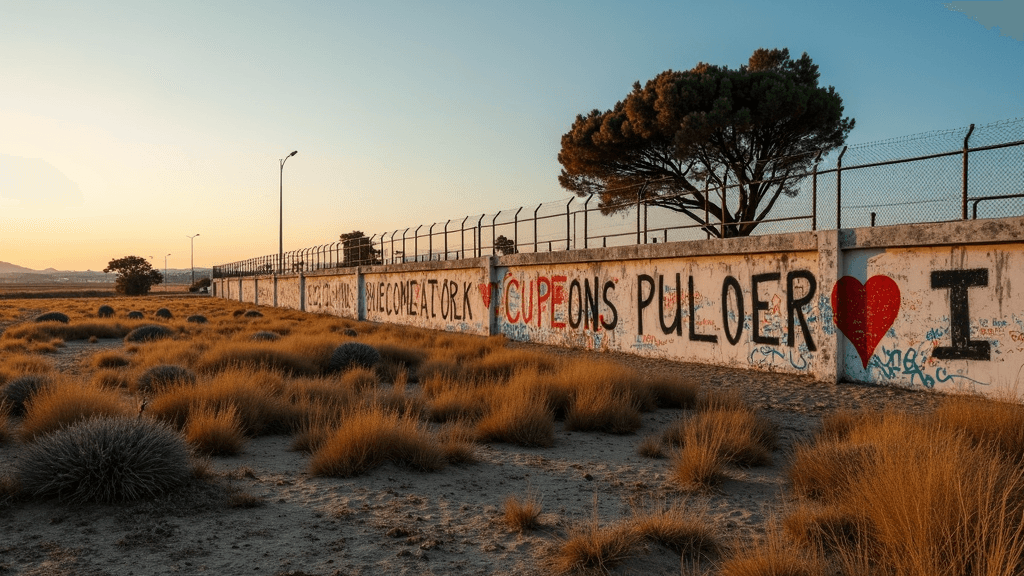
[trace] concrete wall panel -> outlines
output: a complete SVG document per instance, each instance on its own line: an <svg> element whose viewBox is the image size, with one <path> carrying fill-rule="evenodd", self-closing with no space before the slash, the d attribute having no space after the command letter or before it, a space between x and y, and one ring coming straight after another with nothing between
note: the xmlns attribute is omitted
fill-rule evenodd
<svg viewBox="0 0 1024 576"><path fill-rule="evenodd" d="M836 311L835 327L846 336L842 339L843 378L853 381L986 393L1022 398L1024 391L1024 244L855 249L844 255L844 275L835 288Z"/></svg>
<svg viewBox="0 0 1024 576"><path fill-rule="evenodd" d="M500 280L493 285L497 331L515 340L631 353L639 355L739 367L815 374L816 351L824 340L821 306L829 306L818 289L816 252L582 263L524 267L502 267L495 269Z"/></svg>
<svg viewBox="0 0 1024 576"><path fill-rule="evenodd" d="M363 315L364 320L394 323L434 329L484 335L490 334L490 316L484 298L489 289L489 279L483 267L458 269L412 270L391 273L369 273L364 275L362 295Z"/></svg>
<svg viewBox="0 0 1024 576"><path fill-rule="evenodd" d="M278 296L277 301L279 307L297 310L301 310L302 299L301 286L302 278L295 276L282 276L277 279Z"/></svg>
<svg viewBox="0 0 1024 576"><path fill-rule="evenodd" d="M255 304L256 302L256 297L257 279L251 277L249 278L243 278L241 282L241 300L246 303Z"/></svg>
<svg viewBox="0 0 1024 576"><path fill-rule="evenodd" d="M351 273L342 275L326 275L306 276L305 281L305 297L306 311L310 312L330 314L341 317L353 319L359 319L359 279L357 274Z"/></svg>

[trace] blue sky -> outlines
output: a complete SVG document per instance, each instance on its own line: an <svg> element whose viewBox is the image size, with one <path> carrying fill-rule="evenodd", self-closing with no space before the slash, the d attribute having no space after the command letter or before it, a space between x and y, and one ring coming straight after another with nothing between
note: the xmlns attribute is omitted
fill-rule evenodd
<svg viewBox="0 0 1024 576"><path fill-rule="evenodd" d="M806 51L820 67L822 84L835 86L856 124L850 144L1024 116L1024 43L970 17L970 6L959 13L936 1L908 0L834 3L792 1L634 2L114 2L1 2L0 12L0 260L33 268L102 269L111 258L132 254L169 258L170 267L188 267L189 235L195 234L196 266L207 266L277 252L279 159L298 149L284 169L284 250L335 241L340 233L358 229L369 234L567 197L557 183L560 138L578 113L613 107L632 87L667 69L689 69L700 61L737 67L758 47L788 47L795 56Z"/></svg>

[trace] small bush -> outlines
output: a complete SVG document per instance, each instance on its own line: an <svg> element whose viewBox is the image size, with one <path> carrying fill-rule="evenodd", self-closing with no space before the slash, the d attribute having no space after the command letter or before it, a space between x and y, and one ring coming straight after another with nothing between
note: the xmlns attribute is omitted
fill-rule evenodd
<svg viewBox="0 0 1024 576"><path fill-rule="evenodd" d="M133 330L125 336L125 343L138 343L152 341L169 337L173 335L173 330L165 326L149 324L137 328Z"/></svg>
<svg viewBox="0 0 1024 576"><path fill-rule="evenodd" d="M129 311L127 314L127 318L132 319L142 319L146 316L140 311Z"/></svg>
<svg viewBox="0 0 1024 576"><path fill-rule="evenodd" d="M275 341L280 339L280 335L274 332L266 331L255 332L251 337L251 340L256 341Z"/></svg>
<svg viewBox="0 0 1024 576"><path fill-rule="evenodd" d="M677 505L669 508L635 511L629 523L639 536L660 544L679 554L699 556L705 556L716 553L721 549L713 525L703 511L692 512L684 510L682 506Z"/></svg>
<svg viewBox="0 0 1024 576"><path fill-rule="evenodd" d="M161 308L156 311L154 315L158 318L169 319L173 319L173 315L169 309L165 308Z"/></svg>
<svg viewBox="0 0 1024 576"><path fill-rule="evenodd" d="M38 498L53 498L72 503L100 502L105 503L131 501L163 494L187 482L191 474L187 449L181 436L168 427L147 418L93 418L64 428L28 446L16 465L18 477L27 493Z"/></svg>
<svg viewBox="0 0 1024 576"><path fill-rule="evenodd" d="M194 372L184 367L175 365L157 365L146 370L139 378L137 382L137 390L143 393L152 393L169 387L175 384L192 384L196 382L197 376Z"/></svg>
<svg viewBox="0 0 1024 576"><path fill-rule="evenodd" d="M103 305L99 307L97 312L97 316L101 318L112 318L115 314L115 309L108 305Z"/></svg>
<svg viewBox="0 0 1024 576"><path fill-rule="evenodd" d="M491 441L505 442L530 447L548 447L554 445L554 415L542 396L536 395L517 397L513 394L508 394L492 406L490 411L477 424L476 429L479 440L486 442Z"/></svg>
<svg viewBox="0 0 1024 576"><path fill-rule="evenodd" d="M184 432L187 442L198 450L202 455L219 456L237 455L243 448L245 440L237 410L233 405L228 405L225 409L218 410L212 407L197 408L190 411L188 420Z"/></svg>
<svg viewBox="0 0 1024 576"><path fill-rule="evenodd" d="M10 408L8 403L4 400L0 399L0 445L6 442L11 438L12 434L10 424ZM0 499L2 499L3 494L0 492Z"/></svg>
<svg viewBox="0 0 1024 576"><path fill-rule="evenodd" d="M130 365L130 359L119 351L106 351L97 354L92 357L92 365L97 368L118 368Z"/></svg>
<svg viewBox="0 0 1024 576"><path fill-rule="evenodd" d="M664 458L665 456L664 446L660 438L656 436L648 436L643 438L637 448L637 451L640 455L651 458Z"/></svg>
<svg viewBox="0 0 1024 576"><path fill-rule="evenodd" d="M207 323L208 321L206 317L202 315L191 315L187 317L186 321L190 323L203 324Z"/></svg>
<svg viewBox="0 0 1024 576"><path fill-rule="evenodd" d="M589 522L571 527L567 537L556 546L551 564L555 574L608 574L610 569L631 556L633 548L639 540L637 533L629 527L623 526L600 527L595 519Z"/></svg>
<svg viewBox="0 0 1024 576"><path fill-rule="evenodd" d="M30 440L72 424L94 417L109 417L126 416L133 412L118 392L91 385L80 385L74 382L58 380L40 389L25 403L25 414L21 431L24 438Z"/></svg>
<svg viewBox="0 0 1024 576"><path fill-rule="evenodd" d="M703 442L689 442L672 455L671 472L673 478L680 484L691 489L706 490L717 486L727 478L723 468L727 461L721 448L721 441L717 438L710 438Z"/></svg>
<svg viewBox="0 0 1024 576"><path fill-rule="evenodd" d="M700 389L700 384L691 380L679 378L669 378L661 377L648 379L645 384L653 397L656 405L661 408L672 408L691 409L695 407Z"/></svg>
<svg viewBox="0 0 1024 576"><path fill-rule="evenodd" d="M540 525L539 518L542 508L540 502L533 496L528 496L522 500L514 495L509 495L504 502L504 509L503 520L510 528L520 533L526 530L532 530Z"/></svg>
<svg viewBox="0 0 1024 576"><path fill-rule="evenodd" d="M326 368L326 372L341 372L353 367L374 368L377 364L381 362L381 355L375 348L366 344L355 342L347 342L336 347L332 353L327 363Z"/></svg>
<svg viewBox="0 0 1024 576"><path fill-rule="evenodd" d="M257 310L249 310L245 312L244 313L244 317L249 318L259 318L264 316L262 313Z"/></svg>
<svg viewBox="0 0 1024 576"><path fill-rule="evenodd" d="M416 419L399 416L396 412L372 408L351 413L345 417L336 431L313 453L310 463L310 471L313 475L324 476L351 477L375 468L388 460L420 471L438 471L446 465L445 455L435 438Z"/></svg>
<svg viewBox="0 0 1024 576"><path fill-rule="evenodd" d="M97 386L102 388L121 389L129 389L134 381L128 372L124 370L113 368L104 368L96 371L93 376L92 383Z"/></svg>
<svg viewBox="0 0 1024 576"><path fill-rule="evenodd" d="M236 318L242 316L247 311L243 309L235 309L237 310L233 311L232 316Z"/></svg>
<svg viewBox="0 0 1024 576"><path fill-rule="evenodd" d="M577 392L572 401L565 420L565 429L572 431L600 431L618 434L628 434L636 431L642 424L641 416L631 397L626 393L596 386L587 386Z"/></svg>
<svg viewBox="0 0 1024 576"><path fill-rule="evenodd" d="M57 322L65 324L69 324L69 317L64 313L52 311L40 315L35 318L35 322Z"/></svg>
<svg viewBox="0 0 1024 576"><path fill-rule="evenodd" d="M344 329L343 334L346 336L352 337L356 337L358 335L356 331L352 329Z"/></svg>
<svg viewBox="0 0 1024 576"><path fill-rule="evenodd" d="M24 415L27 401L51 381L49 377L42 375L33 374L21 376L10 381L5 385L0 393L0 401L6 403L9 408L12 415L19 416Z"/></svg>

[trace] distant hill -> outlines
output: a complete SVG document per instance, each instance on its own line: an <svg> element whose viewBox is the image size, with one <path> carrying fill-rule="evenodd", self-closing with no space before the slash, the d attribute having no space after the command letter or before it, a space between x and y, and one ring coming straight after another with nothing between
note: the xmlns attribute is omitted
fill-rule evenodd
<svg viewBox="0 0 1024 576"><path fill-rule="evenodd" d="M6 262L0 261L0 273L35 273L38 271ZM49 269L55 272L57 270Z"/></svg>

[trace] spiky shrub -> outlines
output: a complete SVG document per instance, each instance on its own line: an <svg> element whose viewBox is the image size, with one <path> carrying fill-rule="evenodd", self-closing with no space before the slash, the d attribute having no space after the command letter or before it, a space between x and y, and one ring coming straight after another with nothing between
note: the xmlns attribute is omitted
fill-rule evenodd
<svg viewBox="0 0 1024 576"><path fill-rule="evenodd" d="M374 347L358 342L347 342L336 347L328 360L326 367L326 372L341 372L353 367L374 368L381 360L381 355Z"/></svg>
<svg viewBox="0 0 1024 576"><path fill-rule="evenodd" d="M0 444L7 442L11 437L11 428L9 419L10 417L10 408L6 400L0 399Z"/></svg>
<svg viewBox="0 0 1024 576"><path fill-rule="evenodd" d="M280 339L280 335L274 332L268 331L260 331L255 333L251 336L251 340L256 341L275 341Z"/></svg>
<svg viewBox="0 0 1024 576"><path fill-rule="evenodd" d="M97 354L92 357L92 364L97 368L119 368L127 366L131 363L129 357L118 351L106 351Z"/></svg>
<svg viewBox="0 0 1024 576"><path fill-rule="evenodd" d="M264 316L262 313L257 310L249 310L244 313L244 317L251 318L259 318Z"/></svg>
<svg viewBox="0 0 1024 576"><path fill-rule="evenodd" d="M191 315L187 317L186 321L190 323L204 324L208 322L208 320L205 316L201 315Z"/></svg>
<svg viewBox="0 0 1024 576"><path fill-rule="evenodd" d="M149 324L137 328L133 330L125 336L125 343L138 343L151 341L169 337L173 334L173 330L165 326Z"/></svg>
<svg viewBox="0 0 1024 576"><path fill-rule="evenodd" d="M131 311L127 313L127 318L132 319L142 319L144 318L144 314L142 312L138 311Z"/></svg>
<svg viewBox="0 0 1024 576"><path fill-rule="evenodd" d="M58 312L52 311L54 312L48 312L40 315L35 318L35 322L59 322L65 324L69 323L69 317L65 314Z"/></svg>
<svg viewBox="0 0 1024 576"><path fill-rule="evenodd" d="M113 417L130 415L133 411L118 392L93 385L82 385L74 381L58 379L42 388L27 401L25 407L25 415L21 428L21 434L25 439L30 441L69 425L95 417Z"/></svg>
<svg viewBox="0 0 1024 576"><path fill-rule="evenodd" d="M9 407L12 415L19 416L25 413L26 402L41 389L50 382L50 378L43 375L31 374L19 377L12 380L5 385L0 393L0 401L5 402Z"/></svg>
<svg viewBox="0 0 1024 576"><path fill-rule="evenodd" d="M236 318L241 316L247 312L243 309L235 309L237 310L233 311L232 316Z"/></svg>
<svg viewBox="0 0 1024 576"><path fill-rule="evenodd" d="M146 370L139 378L137 384L138 391L145 393L150 393L158 391L178 383L189 384L195 383L197 379L197 375L192 371L184 367L175 365L157 365Z"/></svg>
<svg viewBox="0 0 1024 576"><path fill-rule="evenodd" d="M168 426L145 418L124 417L114 418L101 417L85 420L64 428L28 446L16 465L18 477L26 493L38 498L53 498L72 503L107 503L131 501L163 494L187 482L191 474L188 450L182 437Z"/></svg>
<svg viewBox="0 0 1024 576"><path fill-rule="evenodd" d="M155 316L159 318L168 319L172 319L173 315L169 309L165 308L160 308L155 312Z"/></svg>
<svg viewBox="0 0 1024 576"><path fill-rule="evenodd" d="M101 318L109 318L114 316L115 312L114 308L108 305L103 305L99 307L97 312L97 316Z"/></svg>

